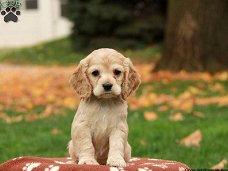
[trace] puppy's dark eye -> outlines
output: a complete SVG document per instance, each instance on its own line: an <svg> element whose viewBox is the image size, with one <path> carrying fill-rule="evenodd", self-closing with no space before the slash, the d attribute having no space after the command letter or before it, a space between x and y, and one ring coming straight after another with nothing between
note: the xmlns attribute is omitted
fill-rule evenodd
<svg viewBox="0 0 228 171"><path fill-rule="evenodd" d="M114 73L117 77L118 76L121 74L121 71L116 69L115 68Z"/></svg>
<svg viewBox="0 0 228 171"><path fill-rule="evenodd" d="M100 71L96 70L92 72L92 75L96 77L97 76L99 76L99 72Z"/></svg>

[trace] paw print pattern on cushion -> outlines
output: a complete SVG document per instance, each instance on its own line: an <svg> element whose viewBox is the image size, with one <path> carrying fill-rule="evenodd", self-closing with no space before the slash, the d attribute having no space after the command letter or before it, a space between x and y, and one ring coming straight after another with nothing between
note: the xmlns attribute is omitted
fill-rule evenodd
<svg viewBox="0 0 228 171"><path fill-rule="evenodd" d="M23 158L21 156L19 157L14 158L11 160L15 160Z"/></svg>
<svg viewBox="0 0 228 171"><path fill-rule="evenodd" d="M110 171L125 171L123 167L110 167Z"/></svg>
<svg viewBox="0 0 228 171"><path fill-rule="evenodd" d="M147 167L143 167L145 168L138 168L138 171L153 171Z"/></svg>
<svg viewBox="0 0 228 171"><path fill-rule="evenodd" d="M18 21L18 15L22 14L20 13L22 12L18 11L16 7L12 6L11 7L7 7L6 9L1 12L1 15L5 16L4 17L4 21L7 23L11 21L16 22Z"/></svg>
<svg viewBox="0 0 228 171"><path fill-rule="evenodd" d="M59 168L59 166L49 165L48 168L45 168L45 171L59 171L60 166Z"/></svg>
<svg viewBox="0 0 228 171"><path fill-rule="evenodd" d="M21 169L24 171L31 171L35 168L41 165L41 163L28 163Z"/></svg>

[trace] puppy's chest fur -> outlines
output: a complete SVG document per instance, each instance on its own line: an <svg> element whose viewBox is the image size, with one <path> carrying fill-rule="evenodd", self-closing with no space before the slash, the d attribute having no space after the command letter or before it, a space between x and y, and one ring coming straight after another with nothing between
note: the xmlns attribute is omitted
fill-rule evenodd
<svg viewBox="0 0 228 171"><path fill-rule="evenodd" d="M90 130L92 141L97 152L99 151L99 153L104 153L101 151L105 150L108 146L109 140L109 136L112 130L122 125L125 126L126 124L126 128L122 128L127 130L127 103L125 102L121 102L109 100L110 101L102 101L100 102L94 101L89 102L81 101L78 109L74 119L72 127L76 128L75 129L82 124L88 126L86 127Z"/></svg>

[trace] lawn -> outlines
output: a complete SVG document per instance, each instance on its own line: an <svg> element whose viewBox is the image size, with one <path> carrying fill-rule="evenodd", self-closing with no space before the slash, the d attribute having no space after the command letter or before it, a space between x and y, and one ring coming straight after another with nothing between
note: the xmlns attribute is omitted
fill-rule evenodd
<svg viewBox="0 0 228 171"><path fill-rule="evenodd" d="M129 112L128 116L129 132L129 141L132 147L133 156L157 158L180 161L187 164L192 168L210 168L219 162L224 159L228 160L228 148L227 144L228 136L228 86L227 73L219 73L213 76L202 73L185 73L185 75L176 73L171 73L163 72L159 75L150 73L150 65L144 63L151 56L155 56L160 54L159 49L144 49L145 55L142 50L123 52L137 61L143 57L142 63L136 66L142 76L143 81L136 95L129 99ZM59 67L53 66L30 66L17 68L6 65L0 72L1 79L0 84L0 163L17 156L27 156L60 157L67 156L67 144L70 138L70 128L72 120L78 104L78 99L68 84L69 75L73 72L74 67L70 66ZM11 50L6 50L0 53L0 60L9 63L50 65L71 64L80 59L83 55L76 59L78 54L74 53L70 54L68 39L63 39L56 42L51 42L30 48ZM197 146L188 146L178 143L184 138L196 130L200 130L202 137ZM57 47L64 45L66 50L62 50L62 56L69 56L69 58L61 58L61 55L55 58L53 54L59 54L52 49L59 51ZM156 115L156 119L151 119L145 116L145 112L152 112ZM172 120L170 116L177 113L181 113L182 119ZM39 59L35 58L39 54L43 54ZM133 56L137 53L137 57ZM48 52L51 47L51 52Z"/></svg>
<svg viewBox="0 0 228 171"><path fill-rule="evenodd" d="M88 50L84 51L76 52L71 49L73 49L69 38L61 38L63 39L59 39L52 41L48 42L39 44L31 47L22 48L18 49L0 49L0 62L18 64L26 64L47 65L70 65L74 64L79 61L87 55L88 55L89 51ZM153 61L157 60L160 56L161 46L157 45L153 45L143 49L133 50L129 49L124 51L125 50L120 50L123 54L129 57L133 57L139 61Z"/></svg>

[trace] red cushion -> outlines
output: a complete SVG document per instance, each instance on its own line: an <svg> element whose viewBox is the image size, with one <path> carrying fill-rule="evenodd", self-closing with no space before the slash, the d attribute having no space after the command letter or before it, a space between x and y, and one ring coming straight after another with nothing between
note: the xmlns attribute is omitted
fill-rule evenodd
<svg viewBox="0 0 228 171"><path fill-rule="evenodd" d="M156 159L142 158L132 158L125 168L121 168L123 167L111 167L103 165L86 165L68 164L67 162L71 161L71 159L69 158L48 158L26 157L19 157L14 159L13 159L6 162L2 164L0 164L0 171L36 171L40 170L45 171L156 171L160 170L165 171L183 171L192 170L187 166L179 162L173 161Z"/></svg>

